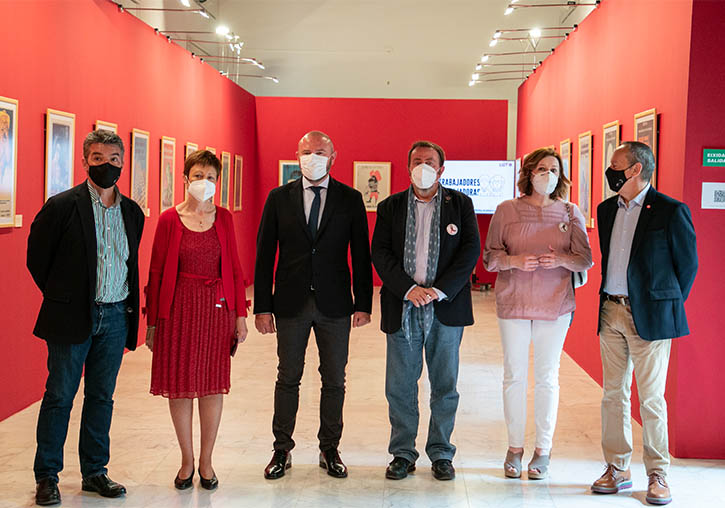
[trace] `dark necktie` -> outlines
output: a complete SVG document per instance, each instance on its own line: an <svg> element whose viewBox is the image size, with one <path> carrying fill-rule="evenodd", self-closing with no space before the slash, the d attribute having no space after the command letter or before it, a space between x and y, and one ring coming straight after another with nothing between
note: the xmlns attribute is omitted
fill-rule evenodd
<svg viewBox="0 0 725 508"><path fill-rule="evenodd" d="M322 187L312 186L308 188L313 191L315 194L311 207L308 222L308 227L313 238L314 239L317 231L319 215L321 203L321 194Z"/></svg>

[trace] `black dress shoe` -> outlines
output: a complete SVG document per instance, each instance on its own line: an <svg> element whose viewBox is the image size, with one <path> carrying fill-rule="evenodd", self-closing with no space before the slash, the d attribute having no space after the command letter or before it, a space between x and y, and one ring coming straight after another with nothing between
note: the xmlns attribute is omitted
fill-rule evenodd
<svg viewBox="0 0 725 508"><path fill-rule="evenodd" d="M346 478L348 475L347 468L340 458L338 450L334 448L332 448L320 453L319 458L319 463L320 467L327 470L327 474L336 478Z"/></svg>
<svg viewBox="0 0 725 508"><path fill-rule="evenodd" d="M192 481L194 474L194 469L191 474L187 479L181 479L177 473L177 475L174 481L174 485L176 489L181 490L186 490L194 486Z"/></svg>
<svg viewBox="0 0 725 508"><path fill-rule="evenodd" d="M433 462L432 465L433 476L438 480L451 480L455 478L455 469L453 466L451 461L447 459L440 459Z"/></svg>
<svg viewBox="0 0 725 508"><path fill-rule="evenodd" d="M394 457L393 461L388 465L385 475L387 479L398 480L405 478L416 469L415 464L401 457Z"/></svg>
<svg viewBox="0 0 725 508"><path fill-rule="evenodd" d="M105 474L101 474L90 477L83 478L82 483L82 491L95 492L104 497L111 498L116 498L126 494L126 489L124 486L113 481Z"/></svg>
<svg viewBox="0 0 725 508"><path fill-rule="evenodd" d="M44 478L37 482L35 500L36 504L42 506L47 506L61 503L61 496L57 485L57 481L53 478Z"/></svg>
<svg viewBox="0 0 725 508"><path fill-rule="evenodd" d="M214 472L212 479L205 479L199 469L200 484L204 489L209 490L215 490L218 486L218 480Z"/></svg>
<svg viewBox="0 0 725 508"><path fill-rule="evenodd" d="M267 479L277 479L283 477L287 469L288 469L292 466L291 457L291 452L283 450L276 450L271 460L264 471L264 477Z"/></svg>

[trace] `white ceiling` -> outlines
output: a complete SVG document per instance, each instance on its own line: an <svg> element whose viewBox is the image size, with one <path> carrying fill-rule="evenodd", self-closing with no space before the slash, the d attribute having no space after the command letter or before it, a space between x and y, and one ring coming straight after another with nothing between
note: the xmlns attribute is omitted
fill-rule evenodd
<svg viewBox="0 0 725 508"><path fill-rule="evenodd" d="M518 85L534 63L547 55L521 55L491 58L490 63L509 62L526 62L524 73L499 75L495 77L518 77L518 80L481 83L469 88L468 83L482 54L532 49L528 42L501 40L495 48L490 48L489 43L495 31L501 29L565 26L580 22L593 8L585 7L518 8L511 15L503 16L510 0L207 0L203 2L191 0L192 8L205 7L216 19L207 20L195 13L131 11L135 15L159 30L214 30L218 24L225 24L244 41L242 56L259 59L266 67L264 71L251 65L211 64L227 72L274 76L279 79L278 85L266 79L236 78L239 84L256 96L334 97L508 99L515 102ZM179 0L117 0L126 7L153 7L182 8ZM231 54L227 45L191 44L179 41L181 45L198 54ZM538 48L547 51L559 43L560 39L540 39ZM561 0L521 0L521 4L566 3ZM182 35L178 37L221 40L217 35ZM511 70L517 68L492 66L489 71ZM518 36L504 33L503 37Z"/></svg>

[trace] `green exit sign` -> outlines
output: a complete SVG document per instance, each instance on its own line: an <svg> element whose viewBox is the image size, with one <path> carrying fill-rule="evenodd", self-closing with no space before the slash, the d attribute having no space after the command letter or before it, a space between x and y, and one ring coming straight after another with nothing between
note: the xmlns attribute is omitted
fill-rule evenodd
<svg viewBox="0 0 725 508"><path fill-rule="evenodd" d="M725 167L725 149L703 149L703 166L716 167Z"/></svg>

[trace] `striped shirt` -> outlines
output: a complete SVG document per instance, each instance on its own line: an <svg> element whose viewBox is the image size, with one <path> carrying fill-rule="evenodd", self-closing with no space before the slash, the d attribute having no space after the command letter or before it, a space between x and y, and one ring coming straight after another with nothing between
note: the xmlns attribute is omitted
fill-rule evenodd
<svg viewBox="0 0 725 508"><path fill-rule="evenodd" d="M128 241L120 206L121 198L120 191L114 186L115 198L113 205L109 207L105 207L97 191L91 184L87 182L91 198L95 222L97 254L97 276L95 302L100 303L112 303L125 300L129 293L127 276L128 272L127 262L129 254Z"/></svg>

